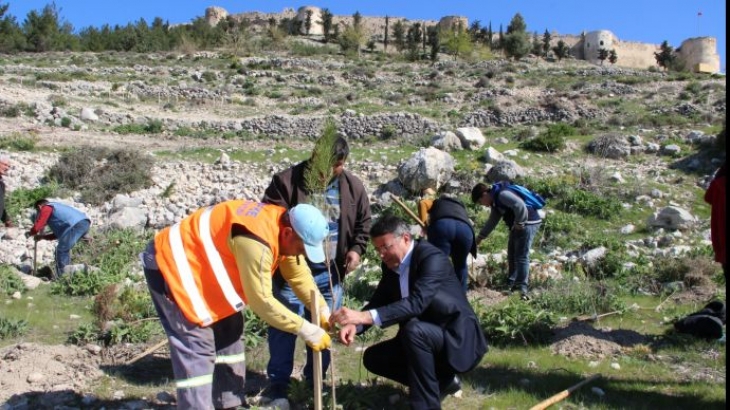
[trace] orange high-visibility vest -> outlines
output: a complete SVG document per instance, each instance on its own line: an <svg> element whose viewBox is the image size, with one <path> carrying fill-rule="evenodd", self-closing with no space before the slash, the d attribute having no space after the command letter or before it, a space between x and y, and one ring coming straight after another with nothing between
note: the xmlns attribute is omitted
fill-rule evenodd
<svg viewBox="0 0 730 410"><path fill-rule="evenodd" d="M177 223L159 232L155 237L156 261L176 303L187 319L201 326L206 326L242 310L247 300L242 287L240 276L234 256L229 247L232 225L240 225L254 237L267 245L273 254L271 270L272 276L279 262L279 220L286 209L278 206L245 200L232 200L199 210Z"/></svg>

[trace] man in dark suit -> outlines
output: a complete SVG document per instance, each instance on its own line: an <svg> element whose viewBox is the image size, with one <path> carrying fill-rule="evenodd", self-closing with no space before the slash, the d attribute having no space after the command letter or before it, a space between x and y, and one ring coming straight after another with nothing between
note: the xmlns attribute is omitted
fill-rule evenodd
<svg viewBox="0 0 730 410"><path fill-rule="evenodd" d="M394 216L386 215L376 222L370 230L371 240L382 261L383 276L369 302L360 312L343 307L331 314L330 323L340 325L339 340L349 346L357 335L373 325L385 328L397 323L400 329L394 338L371 346L364 353L363 364L371 372L409 386L410 404L413 409L439 409L441 400L447 395L457 392L461 386L457 374L469 371L479 364L488 347L475 313L468 302L447 255L424 240L414 241L404 221Z"/></svg>

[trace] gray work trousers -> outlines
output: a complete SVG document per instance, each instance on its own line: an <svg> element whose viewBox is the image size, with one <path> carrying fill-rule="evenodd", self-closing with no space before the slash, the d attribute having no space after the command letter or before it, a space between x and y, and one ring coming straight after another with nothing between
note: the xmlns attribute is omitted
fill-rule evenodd
<svg viewBox="0 0 730 410"><path fill-rule="evenodd" d="M241 338L245 326L242 313L236 313L218 321L207 327L201 327L187 320L170 295L169 290L155 260L154 244L151 242L141 256L148 287L155 307L168 338L173 370L177 389L177 409L217 409L234 408L244 403L245 367L244 347Z"/></svg>

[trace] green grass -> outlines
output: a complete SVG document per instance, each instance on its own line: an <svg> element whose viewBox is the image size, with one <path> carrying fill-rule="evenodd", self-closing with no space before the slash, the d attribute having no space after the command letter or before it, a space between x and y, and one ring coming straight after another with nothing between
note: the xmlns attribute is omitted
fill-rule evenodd
<svg viewBox="0 0 730 410"><path fill-rule="evenodd" d="M31 342L43 344L62 344L66 342L68 334L76 329L80 324L90 322L94 319L91 310L92 302L91 298L73 297L65 295L56 295L51 293L51 285L42 285L34 290L23 292L22 299L17 300L3 297L1 316L12 320L24 320L28 322L28 329L23 337L16 339L0 339L0 348L20 342ZM79 316L72 320L72 315Z"/></svg>

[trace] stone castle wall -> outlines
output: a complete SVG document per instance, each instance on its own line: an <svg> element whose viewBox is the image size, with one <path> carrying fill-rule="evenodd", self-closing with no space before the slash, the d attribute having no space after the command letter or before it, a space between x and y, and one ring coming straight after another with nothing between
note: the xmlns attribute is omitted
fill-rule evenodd
<svg viewBox="0 0 730 410"><path fill-rule="evenodd" d="M597 56L598 48L615 49L618 59L615 66L644 69L656 65L655 52L659 51L659 45L655 44L627 41L622 41L609 30L599 30L577 35L564 35L554 34L550 46L555 46L560 39L570 48L571 55L575 58L598 63ZM676 50L679 59L684 68L691 71L720 72L720 60L717 50L717 41L712 36L686 39ZM284 18L298 19L302 21L306 18L306 10L312 10L312 25L309 35L322 35L321 16L321 9L313 6L303 6L296 12L288 7L280 13L271 13L249 12L234 14L233 17L239 20L247 20L255 31L264 29L268 24L268 20L273 17L278 21ZM391 30L396 21L402 21L409 24L418 22L427 27L435 25L451 27L458 23L468 28L468 18L461 16L445 16L438 21L430 20L410 20L406 18L390 16L389 23ZM383 40L385 28L385 17L362 16L362 23L369 35L379 41ZM209 7L206 11L206 19L212 26L228 15L227 11L219 7ZM352 16L340 16L334 15L332 24L343 26L352 24Z"/></svg>

